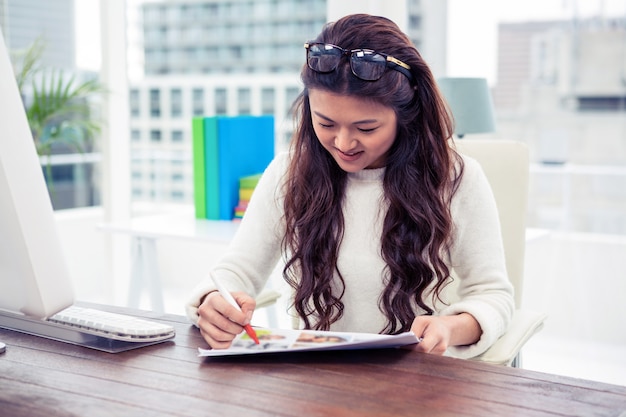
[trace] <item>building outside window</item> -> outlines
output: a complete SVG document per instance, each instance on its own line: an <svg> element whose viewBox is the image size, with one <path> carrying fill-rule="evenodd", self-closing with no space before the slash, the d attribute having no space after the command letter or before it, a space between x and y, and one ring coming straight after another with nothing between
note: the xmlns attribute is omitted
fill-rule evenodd
<svg viewBox="0 0 626 417"><path fill-rule="evenodd" d="M215 88L215 115L223 115L227 114L227 90L224 88Z"/></svg>
<svg viewBox="0 0 626 417"><path fill-rule="evenodd" d="M239 114L251 114L251 93L250 88L245 87L238 89L238 110Z"/></svg>
<svg viewBox="0 0 626 417"><path fill-rule="evenodd" d="M149 93L150 99L150 116L153 118L157 118L161 117L160 91L159 89L151 89Z"/></svg>
<svg viewBox="0 0 626 417"><path fill-rule="evenodd" d="M150 131L150 138L151 142L161 142L162 137L162 133L161 130L153 129L151 130Z"/></svg>
<svg viewBox="0 0 626 417"><path fill-rule="evenodd" d="M131 117L135 118L139 118L141 114L140 111L140 93L138 89L132 89L130 90L129 99L129 104L131 115Z"/></svg>
<svg viewBox="0 0 626 417"><path fill-rule="evenodd" d="M174 143L179 143L183 142L184 136L183 132L184 131L176 129L178 130L172 130L171 135L171 141Z"/></svg>
<svg viewBox="0 0 626 417"><path fill-rule="evenodd" d="M275 97L275 89L272 87L267 87L262 89L261 94L261 110L262 114L266 114L270 115L274 113L275 109L274 105Z"/></svg>
<svg viewBox="0 0 626 417"><path fill-rule="evenodd" d="M194 88L192 92L192 96L193 116L202 116L204 113L204 90L201 88Z"/></svg>
<svg viewBox="0 0 626 417"><path fill-rule="evenodd" d="M178 118L182 117L183 111L182 94L182 90L179 88L174 88L170 90L170 95L171 117L174 118Z"/></svg>

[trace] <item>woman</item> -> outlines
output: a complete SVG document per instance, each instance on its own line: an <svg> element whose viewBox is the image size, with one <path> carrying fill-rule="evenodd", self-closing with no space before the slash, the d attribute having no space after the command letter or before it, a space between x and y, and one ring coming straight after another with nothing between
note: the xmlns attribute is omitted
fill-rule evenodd
<svg viewBox="0 0 626 417"><path fill-rule="evenodd" d="M496 206L485 176L476 161L457 154L451 146L452 121L429 68L405 34L387 18L361 14L348 16L325 26L318 37L305 45L307 60L301 73L304 89L296 103L298 124L289 153L278 155L263 174L232 246L211 272L229 288L243 312L237 311L216 292L209 279L195 289L187 310L211 348L225 348L251 319L255 304L253 297L261 290L281 255L285 263L283 276L293 288L293 304L303 328L324 330L394 334L410 330L423 340L414 349L425 352L471 358L485 351L507 328L513 309L512 287L507 278Z"/></svg>

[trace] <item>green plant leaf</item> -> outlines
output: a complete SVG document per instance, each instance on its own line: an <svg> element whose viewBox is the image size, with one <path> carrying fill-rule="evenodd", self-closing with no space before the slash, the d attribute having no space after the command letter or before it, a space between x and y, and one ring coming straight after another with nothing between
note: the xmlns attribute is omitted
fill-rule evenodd
<svg viewBox="0 0 626 417"><path fill-rule="evenodd" d="M27 50L13 53L14 70L22 98L29 98L25 102L26 113L38 154L50 157L57 146L62 145L83 153L98 136L102 122L95 117L92 111L92 100L102 96L107 91L98 80L92 79L80 82L74 74L58 69L43 68L40 60L46 45L38 38ZM50 161L46 168L49 188L53 190Z"/></svg>

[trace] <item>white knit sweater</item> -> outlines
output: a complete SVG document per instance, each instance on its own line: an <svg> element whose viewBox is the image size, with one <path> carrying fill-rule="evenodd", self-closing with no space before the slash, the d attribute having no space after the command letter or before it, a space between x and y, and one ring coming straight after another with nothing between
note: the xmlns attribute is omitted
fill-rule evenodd
<svg viewBox="0 0 626 417"><path fill-rule="evenodd" d="M451 315L467 311L481 324L482 338L474 345L449 348L448 354L459 357L473 357L485 351L506 330L514 309L513 289L507 277L497 209L489 184L479 164L471 158L464 157L465 167L463 179L452 201L451 211L454 224L453 244L446 263L453 269L454 284L448 286L444 292L445 303L429 301L438 315ZM345 292L342 298L344 308L343 317L331 326L331 330L340 331L378 333L385 327L385 318L378 307L378 300L383 288L382 272L385 266L380 254L380 239L385 209L381 207L383 168L349 173L344 210L345 229L338 260L338 267L345 281ZM281 222L283 211L279 192L289 161L289 155L284 153L277 156L266 170L255 191L239 229L225 254L212 270L230 291L243 291L255 297L261 291L281 256L281 239L284 229ZM196 286L187 305L187 314L194 323L197 319L197 308L204 294L215 289L208 277Z"/></svg>

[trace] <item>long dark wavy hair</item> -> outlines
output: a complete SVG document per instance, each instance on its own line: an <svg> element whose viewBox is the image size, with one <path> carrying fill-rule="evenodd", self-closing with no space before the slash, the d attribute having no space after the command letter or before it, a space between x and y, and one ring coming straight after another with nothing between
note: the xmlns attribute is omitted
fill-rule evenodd
<svg viewBox="0 0 626 417"><path fill-rule="evenodd" d="M453 130L453 121L430 70L408 37L390 19L362 14L348 16L325 26L315 41L334 44L348 50L362 48L383 52L409 64L414 79L413 83L402 73L389 69L378 81L364 81L354 76L345 56L336 71L321 74L311 70L305 64L300 75L305 88L294 104L298 124L292 142L292 158L287 177L284 204L286 231L282 247L289 255L282 275L294 290L293 306L306 327L327 331L343 314L342 296L346 285L336 264L344 230L344 217L342 206L348 176L320 143L313 129L308 92L313 89L372 100L394 109L397 120L397 136L388 154L383 181L384 197L388 206L384 221L381 239L382 256L386 264L384 281L385 288L379 299L379 308L387 318L387 326L380 332L392 334L409 330L415 315L415 305L429 315L433 312L425 300L428 287L434 283L434 296L438 297L442 289L449 280L450 272L443 259L449 244L452 228L450 201L462 174L463 166L458 154L447 145Z"/></svg>

